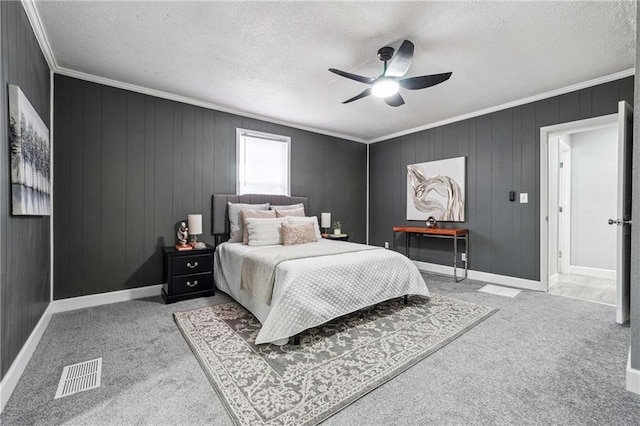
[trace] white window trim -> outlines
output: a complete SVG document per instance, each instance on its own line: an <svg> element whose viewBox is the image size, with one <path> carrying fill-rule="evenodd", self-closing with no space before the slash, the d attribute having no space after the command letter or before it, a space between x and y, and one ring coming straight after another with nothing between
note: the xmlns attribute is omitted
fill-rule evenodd
<svg viewBox="0 0 640 426"><path fill-rule="evenodd" d="M253 137L277 141L286 143L287 147L287 169L286 196L291 196L291 137L263 132L240 128L236 128L236 194L240 194L240 169L239 165L240 157L239 155L240 151L241 136L245 135Z"/></svg>

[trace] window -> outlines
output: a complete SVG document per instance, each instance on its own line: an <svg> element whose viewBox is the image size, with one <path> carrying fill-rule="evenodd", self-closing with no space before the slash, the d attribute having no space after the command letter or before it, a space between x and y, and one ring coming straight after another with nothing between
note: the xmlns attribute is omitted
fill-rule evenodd
<svg viewBox="0 0 640 426"><path fill-rule="evenodd" d="M247 130L238 128L236 132L237 148L237 182L236 189L238 195L248 193L263 194L290 195L290 141L289 137Z"/></svg>

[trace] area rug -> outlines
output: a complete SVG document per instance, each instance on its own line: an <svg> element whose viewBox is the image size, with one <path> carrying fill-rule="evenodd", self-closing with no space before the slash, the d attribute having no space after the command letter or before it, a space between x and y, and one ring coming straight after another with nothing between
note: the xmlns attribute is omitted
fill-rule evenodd
<svg viewBox="0 0 640 426"><path fill-rule="evenodd" d="M324 325L301 333L301 345L290 344L283 346L253 344L261 326L256 318L243 307L234 302L174 313L176 323L220 397L234 422L241 425L272 425L281 424L312 425L320 422L431 354L469 330L496 311L491 308L439 295L433 293L430 300L416 296L410 298L406 306L401 299L394 299L332 321Z"/></svg>

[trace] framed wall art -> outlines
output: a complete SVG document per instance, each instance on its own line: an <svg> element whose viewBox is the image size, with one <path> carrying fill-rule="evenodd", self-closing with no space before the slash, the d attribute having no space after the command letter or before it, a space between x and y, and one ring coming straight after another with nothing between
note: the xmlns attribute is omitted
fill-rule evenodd
<svg viewBox="0 0 640 426"><path fill-rule="evenodd" d="M459 157L450 159L407 165L407 220L416 220L425 221L432 216L436 221L465 222L465 193L466 171L466 157Z"/></svg>
<svg viewBox="0 0 640 426"><path fill-rule="evenodd" d="M50 198L51 190L50 144L49 130L19 87L14 85L9 85L9 135L11 163L12 215L50 215L51 202Z"/></svg>

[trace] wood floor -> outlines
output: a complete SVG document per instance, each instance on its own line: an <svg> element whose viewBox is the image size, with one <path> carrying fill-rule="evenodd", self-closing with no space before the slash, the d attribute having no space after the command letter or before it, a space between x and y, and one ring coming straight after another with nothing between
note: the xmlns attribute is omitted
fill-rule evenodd
<svg viewBox="0 0 640 426"><path fill-rule="evenodd" d="M616 289L616 281L602 278L598 278L572 274L559 274L558 282L548 289L550 293L573 297L581 299L593 301L615 305Z"/></svg>

